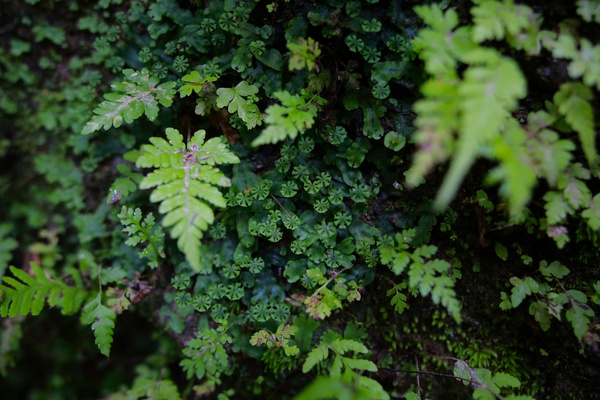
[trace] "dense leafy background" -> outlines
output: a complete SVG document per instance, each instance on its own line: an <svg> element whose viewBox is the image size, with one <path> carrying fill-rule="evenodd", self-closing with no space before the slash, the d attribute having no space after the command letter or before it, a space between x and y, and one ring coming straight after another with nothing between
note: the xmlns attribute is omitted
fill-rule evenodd
<svg viewBox="0 0 600 400"><path fill-rule="evenodd" d="M478 398L598 398L600 273L598 269L600 216L599 160L595 140L600 72L600 3L596 0L520 2L490 0L458 1L223 1L3 1L0 22L0 296L0 376L2 399L270 398Z"/></svg>

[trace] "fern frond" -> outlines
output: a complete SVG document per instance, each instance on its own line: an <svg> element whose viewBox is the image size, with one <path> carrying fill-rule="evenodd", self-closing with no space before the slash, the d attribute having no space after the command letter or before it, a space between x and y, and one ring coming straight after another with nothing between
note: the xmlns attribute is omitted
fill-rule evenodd
<svg viewBox="0 0 600 400"><path fill-rule="evenodd" d="M320 362L328 358L329 354L328 346L324 345L320 345L311 350L306 359L303 365L302 370L303 373L306 373L312 369L316 365Z"/></svg>
<svg viewBox="0 0 600 400"><path fill-rule="evenodd" d="M341 355L345 354L346 352L351 351L359 353L368 353L368 349L361 343L354 340L348 339L337 339L330 345L333 350L337 353Z"/></svg>
<svg viewBox="0 0 600 400"><path fill-rule="evenodd" d="M205 142L205 130L197 131L188 144L184 144L182 135L175 129L169 128L166 131L167 140L155 137L150 139L151 145L142 146L142 153L135 164L139 167L151 167L156 169L145 177L140 184L141 189L155 188L150 197L151 202L160 202L159 213L165 214L162 225L170 229L171 237L178 240L178 246L190 264L196 271L200 271L200 241L204 232L214 221L214 213L207 203L224 209L226 202L217 186L225 187L230 185L230 181L221 171L214 167L215 164L231 164L239 162L239 158L227 148L221 138L212 138Z"/></svg>
<svg viewBox="0 0 600 400"><path fill-rule="evenodd" d="M430 295L434 303L443 305L458 323L461 319L461 305L453 288L455 282L447 275L452 266L444 260L438 259L430 259L437 251L437 247L423 245L414 250L412 254L407 250L406 241L402 235L397 235L398 246L392 247L381 247L381 258L382 264L388 264L391 270L398 275L403 274L408 266L408 288L413 289L418 289L422 297ZM400 313L407 305L401 297L395 300L395 296L392 300L392 304L400 302ZM396 289L388 290L388 296L392 294ZM410 234L409 230L402 233Z"/></svg>
<svg viewBox="0 0 600 400"><path fill-rule="evenodd" d="M128 68L122 71L126 78L126 81L115 83L111 85L113 92L105 95L105 100L94 110L95 114L84 127L81 133L85 135L102 129L107 130L112 126L117 127L122 125L123 121L130 123L144 114L152 121L157 117L159 109L158 104L168 107L172 104L173 97L176 93L175 82L167 82L160 84L157 78L150 75L147 69L143 69L140 73Z"/></svg>
<svg viewBox="0 0 600 400"><path fill-rule="evenodd" d="M232 338L227 334L213 329L205 329L199 333L197 338L190 340L187 347L182 350L186 357L179 364L187 374L188 379L194 376L201 379L207 376L208 380L218 377L229 365L228 355L225 346L232 342Z"/></svg>
<svg viewBox="0 0 600 400"><path fill-rule="evenodd" d="M308 103L300 95L293 95L286 91L274 92L274 96L281 101L281 104L272 105L267 108L265 121L268 125L252 143L253 146L278 142L289 138L293 138L311 128L317 113L317 109L315 105Z"/></svg>
<svg viewBox="0 0 600 400"><path fill-rule="evenodd" d="M450 203L468 171L483 148L500 135L502 127L510 117L510 112L516 105L517 99L525 96L526 83L518 66L513 60L505 59L499 59L496 63L491 62L487 65L470 67L465 73L465 79L458 90L460 98L460 120L459 137L457 141L449 170L435 200L435 205L438 209L442 209Z"/></svg>
<svg viewBox="0 0 600 400"><path fill-rule="evenodd" d="M155 220L152 213L148 214L142 221L142 214L139 208L134 209L123 206L118 216L123 227L123 232L127 233L129 237L125 243L129 246L136 246L140 243L145 243L146 245L140 253L140 258L147 257L149 260L148 265L152 268L158 268L159 260L165 257L163 247L164 232L160 226L155 226Z"/></svg>
<svg viewBox="0 0 600 400"><path fill-rule="evenodd" d="M19 315L39 315L47 302L51 306L61 306L63 314L73 314L79 310L88 293L85 289L68 285L58 279L50 280L38 264L30 263L33 276L23 270L11 266L10 270L16 278L5 276L3 280L4 284L0 285L0 292L3 293L0 309L0 316L13 318Z"/></svg>
<svg viewBox="0 0 600 400"><path fill-rule="evenodd" d="M346 367L354 370L360 370L373 372L377 372L377 365L370 360L358 359L343 357L343 362Z"/></svg>
<svg viewBox="0 0 600 400"><path fill-rule="evenodd" d="M143 377L137 377L134 382L132 388L122 393L115 394L110 397L111 400L151 399L158 400L180 400L181 398L177 386L171 379L154 379Z"/></svg>
<svg viewBox="0 0 600 400"><path fill-rule="evenodd" d="M101 353L108 357L110 354L110 349L113 341L113 337L116 315L115 311L101 304L102 293L101 292L84 307L81 318L82 323L89 325L91 323L95 338L95 342Z"/></svg>
<svg viewBox="0 0 600 400"><path fill-rule="evenodd" d="M259 108L254 102L257 100L256 93L258 93L258 88L254 85L249 84L245 81L241 81L236 87L230 88L219 88L216 92L218 96L216 102L217 107L222 108L227 107L229 113L233 113L237 112L238 117L245 122L248 129L251 129L262 124L261 115Z"/></svg>
<svg viewBox="0 0 600 400"><path fill-rule="evenodd" d="M593 96L592 90L580 83L564 83L554 97L554 101L558 107L560 113L564 115L566 120L573 129L578 132L579 136L586 158L591 165L595 164L597 156L595 140L594 111L592 106Z"/></svg>

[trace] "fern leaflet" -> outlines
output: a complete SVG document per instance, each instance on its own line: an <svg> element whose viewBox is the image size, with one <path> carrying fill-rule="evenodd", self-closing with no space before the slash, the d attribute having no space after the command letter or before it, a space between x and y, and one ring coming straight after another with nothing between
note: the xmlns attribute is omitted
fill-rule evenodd
<svg viewBox="0 0 600 400"><path fill-rule="evenodd" d="M0 285L0 291L2 302L0 309L0 316L13 318L19 315L39 315L47 302L51 306L58 306L62 308L62 313L67 315L78 312L88 293L84 288L71 286L57 279L53 280L49 279L42 268L38 264L30 263L33 276L23 270L11 266L10 270L16 278L3 276L4 284ZM73 269L74 274L78 272ZM76 282L81 280L75 278Z"/></svg>
<svg viewBox="0 0 600 400"><path fill-rule="evenodd" d="M95 114L84 127L81 133L85 135L103 129L108 130L112 125L116 128L122 125L123 121L130 123L144 114L152 121L157 117L159 109L158 104L168 107L172 104L173 97L176 93L175 82L167 82L160 84L157 78L150 75L147 69L143 69L140 73L128 68L122 71L126 77L126 81L112 84L113 92L105 95L105 100L94 110Z"/></svg>
<svg viewBox="0 0 600 400"><path fill-rule="evenodd" d="M460 311L461 306L453 287L455 282L447 275L452 266L446 261L439 259L430 259L437 251L437 247L423 245L417 248L411 253L407 249L410 242L415 234L415 228L402 231L402 234L397 234L396 239L398 244L394 247L382 247L380 251L381 263L390 265L390 270L397 275L402 275L408 266L408 288L413 289L418 288L422 297L430 294L434 303L443 305L458 323L461 319Z"/></svg>
<svg viewBox="0 0 600 400"><path fill-rule="evenodd" d="M91 323L95 338L95 342L101 353L108 357L110 354L111 345L113 341L113 337L116 315L114 311L101 303L102 294L100 291L94 299L93 299L84 307L81 318L82 323L89 325Z"/></svg>
<svg viewBox="0 0 600 400"><path fill-rule="evenodd" d="M235 88L219 88L216 92L218 96L216 102L217 107L222 108L227 106L229 113L237 112L238 117L245 122L248 129L251 129L262 124L261 115L259 108L255 103L258 99L255 94L258 93L258 88L254 85L250 85L245 81L241 81Z"/></svg>
<svg viewBox="0 0 600 400"><path fill-rule="evenodd" d="M583 150L588 161L592 166L596 161L597 155L595 143L594 111L591 103L593 96L591 89L580 83L564 83L554 97L554 101L558 107L560 113L564 115L566 120L573 129L578 132Z"/></svg>
<svg viewBox="0 0 600 400"><path fill-rule="evenodd" d="M177 239L178 246L194 270L200 271L200 242L204 232L214 221L214 213L207 203L224 208L226 201L217 186L230 186L230 181L214 164L231 164L239 162L239 158L229 150L221 138L215 138L205 141L206 132L202 130L196 132L188 144L184 144L182 135L175 129L169 128L165 131L168 140L156 137L150 139L151 145L142 145L141 154L136 163L138 167L157 168L145 177L140 184L141 189L155 188L150 197L151 202L160 202L159 213L164 214L163 225L170 229L171 238Z"/></svg>
<svg viewBox="0 0 600 400"><path fill-rule="evenodd" d="M232 338L227 334L223 332L220 330L210 329L206 329L199 332L197 338L190 340L187 347L182 350L186 357L180 363L187 375L188 379L194 376L202 380L206 375L209 380L218 379L222 372L226 370L229 365L228 355L225 346L232 343Z"/></svg>
<svg viewBox="0 0 600 400"><path fill-rule="evenodd" d="M163 250L164 232L160 226L155 226L155 220L152 213L148 214L142 221L142 214L139 208L134 209L123 206L118 216L122 225L124 226L123 231L130 236L125 243L129 246L136 246L140 243L148 243L139 254L140 258L148 257L148 265L152 268L157 268L159 264L160 259L166 257Z"/></svg>
<svg viewBox="0 0 600 400"><path fill-rule="evenodd" d="M267 108L265 121L268 125L252 143L253 146L278 142L289 138L294 139L299 133L303 133L313 125L317 112L317 107L298 95L293 95L286 91L274 92L274 96L281 101L281 104L272 105Z"/></svg>

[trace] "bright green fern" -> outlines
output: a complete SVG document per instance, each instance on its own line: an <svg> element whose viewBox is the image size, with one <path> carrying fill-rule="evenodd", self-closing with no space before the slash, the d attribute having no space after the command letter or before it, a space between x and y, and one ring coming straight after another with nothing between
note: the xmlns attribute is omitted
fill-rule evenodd
<svg viewBox="0 0 600 400"><path fill-rule="evenodd" d="M266 110L266 114L265 121L268 126L262 132L252 143L253 146L279 142L289 137L293 139L299 134L303 133L312 127L315 118L317 114L317 109L315 105L307 101L302 97L298 95L293 95L286 91L274 92L274 96L282 103L269 106Z"/></svg>
<svg viewBox="0 0 600 400"><path fill-rule="evenodd" d="M74 276L74 281L80 284L76 286L71 286L56 278L50 279L37 263L30 263L31 275L22 269L11 266L10 270L15 277L3 276L3 283L0 287L0 298L2 302L0 308L0 316L12 318L21 315L39 315L47 302L51 307L57 306L62 309L62 313L66 315L74 314L80 310L81 305L88 295L88 291L81 285L81 280L79 276ZM72 273L78 275L78 271L72 268Z"/></svg>
<svg viewBox="0 0 600 400"><path fill-rule="evenodd" d="M175 93L176 82L167 82L160 84L157 78L150 75L146 68L139 73L131 69L127 69L122 72L127 77L126 81L112 84L113 92L105 95L105 100L94 110L95 114L82 130L82 134L89 134L103 128L107 131L111 126L118 127L124 122L131 123L144 114L152 121L158 116L158 103L166 107L171 106Z"/></svg>
<svg viewBox="0 0 600 400"><path fill-rule="evenodd" d="M214 213L207 203L217 207L226 207L226 201L217 186L225 187L230 185L230 181L214 164L230 164L239 163L239 158L228 149L222 138L213 138L205 141L206 132L202 130L196 132L189 142L185 145L182 135L175 129L167 128L166 132L167 140L156 137L150 139L151 145L142 145L141 154L136 163L139 168L156 168L141 181L140 188L145 189L154 188L150 198L151 202L160 202L159 213L164 214L163 225L170 229L171 236L178 241L178 247L185 255L193 270L200 271L200 241L204 232L214 221Z"/></svg>
<svg viewBox="0 0 600 400"><path fill-rule="evenodd" d="M91 325L94 332L95 342L101 353L108 357L110 353L111 344L112 346L116 314L113 310L103 305L101 301L103 293L99 292L96 297L91 300L84 308L81 317L82 324Z"/></svg>

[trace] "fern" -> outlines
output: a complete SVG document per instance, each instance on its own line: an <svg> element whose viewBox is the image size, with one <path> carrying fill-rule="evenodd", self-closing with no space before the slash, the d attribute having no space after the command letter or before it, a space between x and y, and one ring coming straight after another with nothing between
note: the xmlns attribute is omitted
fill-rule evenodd
<svg viewBox="0 0 600 400"><path fill-rule="evenodd" d="M63 314L68 315L78 312L88 293L82 286L70 286L56 278L52 280L47 277L43 269L37 263L30 263L33 276L23 270L11 266L10 270L16 278L3 276L4 284L0 285L0 298L2 302L0 309L0 316L12 318L21 315L39 315L47 302L52 307L57 306L61 308ZM76 270L72 269L74 274L79 274ZM74 281L80 282L79 276Z"/></svg>
<svg viewBox="0 0 600 400"><path fill-rule="evenodd" d="M408 285L410 289L418 289L422 297L430 294L434 303L443 305L458 323L461 319L460 313L461 307L453 287L455 282L447 275L452 266L446 261L439 259L430 259L437 251L437 247L424 245L417 248L411 253L408 246L415 235L415 228L406 230L396 236L397 243L396 247L381 247L381 263L390 265L391 271L398 275L403 274L408 266ZM404 307L399 299L392 298L396 303L400 302L400 309ZM394 293L390 291L388 295Z"/></svg>
<svg viewBox="0 0 600 400"><path fill-rule="evenodd" d="M345 387L349 384L357 385L356 390L363 392L364 397L358 397L356 398L383 399L389 399L389 396L377 381L369 377L360 375L360 371L378 372L377 365L369 360L356 358L346 356L349 352L361 354L366 354L369 352L366 346L356 340L343 338L331 331L322 336L320 345L311 350L306 359L302 368L302 372L306 373L310 371L319 363L323 363L329 358L330 354L334 355L333 359L329 366L329 384L338 385ZM314 397L314 385L318 385L318 380L310 386L297 398L315 398L313 397L307 397L309 392Z"/></svg>
<svg viewBox="0 0 600 400"><path fill-rule="evenodd" d="M474 25L473 34L473 38L476 42L481 43L490 40L500 40L506 38L510 45L517 49L525 49L531 54L535 54L539 53L539 42L538 37L540 21L539 17L527 6L514 4L513 1L501 1L477 0L473 2L478 5L471 9Z"/></svg>
<svg viewBox="0 0 600 400"><path fill-rule="evenodd" d="M180 400L181 398L176 384L172 380L163 378L159 379L154 379L140 376L135 379L131 388L122 392L113 394L106 400L134 400L141 399L164 400Z"/></svg>
<svg viewBox="0 0 600 400"><path fill-rule="evenodd" d="M315 366L320 362L321 362L329 357L329 351L327 346L321 345L312 349L308 355L304 363L302 368L302 372L305 373L309 372Z"/></svg>
<svg viewBox="0 0 600 400"><path fill-rule="evenodd" d="M582 147L588 161L591 165L595 164L597 156L595 140L594 113L592 105L593 95L591 90L587 87L580 83L565 83L555 95L554 100L560 113L564 115L566 120L573 129L578 132Z"/></svg>
<svg viewBox="0 0 600 400"><path fill-rule="evenodd" d="M150 213L142 220L141 210L138 208L134 209L125 207L122 207L121 212L117 215L121 223L124 227L123 232L128 233L129 237L125 243L129 246L135 246L141 243L148 243L139 254L140 258L148 257L149 260L148 265L152 268L158 268L159 260L165 257L163 246L164 232L160 226L155 226L155 221L154 216Z"/></svg>
<svg viewBox="0 0 600 400"><path fill-rule="evenodd" d="M177 240L178 246L194 270L200 271L200 241L204 232L214 221L214 213L207 203L224 208L226 204L224 197L216 186L230 186L230 180L213 165L218 164L230 164L239 162L239 158L228 150L222 138L215 138L205 141L205 130L197 131L187 145L183 141L182 135L175 129L167 128L166 132L167 140L156 137L150 139L151 145L142 145L141 154L136 163L139 168L157 168L145 177L140 184L141 189L155 188L150 197L151 202L160 202L159 213L165 214L162 224L170 230L171 237Z"/></svg>
<svg viewBox="0 0 600 400"><path fill-rule="evenodd" d="M259 346L265 344L269 348L283 348L286 356L291 356L299 353L298 347L294 345L290 345L291 337L295 335L298 330L298 327L294 325L289 325L282 323L274 333L265 329L255 332L250 340L250 344L254 346Z"/></svg>
<svg viewBox="0 0 600 400"><path fill-rule="evenodd" d="M317 112L317 107L298 95L293 95L286 91L274 92L274 96L281 101L281 104L272 105L267 108L265 121L268 125L252 143L253 146L278 142L289 138L293 139L299 134L303 133L313 125Z"/></svg>
<svg viewBox="0 0 600 400"><path fill-rule="evenodd" d="M600 5L597 0L576 0L577 9L577 13L587 22L593 22L600 23Z"/></svg>
<svg viewBox="0 0 600 400"><path fill-rule="evenodd" d="M583 38L578 42L572 34L562 32L556 40L550 39L545 41L545 45L552 53L555 58L563 58L571 60L568 69L569 76L574 79L581 78L586 86L595 86L600 90L600 72L597 67L600 60L600 46L594 45L588 40Z"/></svg>
<svg viewBox="0 0 600 400"><path fill-rule="evenodd" d="M470 67L465 73L465 78L458 90L459 98L459 135L450 168L436 199L436 205L440 208L446 206L453 197L462 180L484 146L500 135L500 130L510 117L509 111L516 106L516 100L524 96L526 84L521 72L516 63L509 59L498 59L497 62L490 62L486 65Z"/></svg>
<svg viewBox="0 0 600 400"><path fill-rule="evenodd" d="M332 340L331 335L324 335L321 340L321 344L311 350L304 363L302 369L303 373L306 373L313 369L318 363L322 362L328 358L330 353L329 350L332 350L336 357L340 357L340 359L347 368L372 371L377 370L376 365L370 361L359 359L353 359L346 357L341 357L346 353L351 352L363 354L368 354L368 349L363 344L355 340L336 337ZM354 360L348 362L348 360Z"/></svg>
<svg viewBox="0 0 600 400"><path fill-rule="evenodd" d="M222 108L227 106L229 113L233 113L237 112L239 118L246 123L246 128L251 129L262 124L261 115L259 108L255 103L258 99L255 95L259 92L257 87L249 84L245 81L241 81L235 88L221 88L217 89L217 96L216 103L217 107Z"/></svg>
<svg viewBox="0 0 600 400"><path fill-rule="evenodd" d="M560 321L564 309L567 321L571 323L574 334L580 342L584 341L584 336L589 335L589 340L599 341L597 335L587 333L592 329L590 322L595 318L595 311L587 304L588 298L584 293L578 290L566 288L560 280L571 271L565 266L556 261L549 264L543 259L539 265L539 271L546 282L527 276L520 278L514 276L509 280L513 286L510 297L504 292L500 293L502 300L500 307L504 310L519 307L528 296L535 294L535 298L529 308L529 313L537 320L544 332L550 328L552 316ZM549 286L555 282L559 283L554 287Z"/></svg>
<svg viewBox="0 0 600 400"><path fill-rule="evenodd" d="M81 319L82 323L88 325L92 324L92 328L95 338L95 342L101 353L108 357L110 354L111 344L112 346L116 314L113 310L101 304L102 294L101 292L85 306L82 312Z"/></svg>
<svg viewBox="0 0 600 400"><path fill-rule="evenodd" d="M409 184L416 185L435 164L452 158L450 168L434 203L438 209L446 206L452 199L467 172L474 162L495 139L501 136L501 130L511 117L510 113L516 106L517 100L526 95L526 83L522 73L515 61L501 56L497 51L480 47L472 37L473 28L467 27L456 28L459 19L452 9L443 14L437 6L421 6L414 9L432 28L421 30L415 41L415 46L424 60L426 70L434 76L421 88L425 98L415 103L415 110L419 115L416 121L418 128L416 139L423 149L417 152L413 165L406 175ZM504 27L480 29L479 38L502 36ZM458 66L460 62L467 65L463 78L459 79ZM454 139L455 132L459 137ZM509 188L516 186L510 183Z"/></svg>
<svg viewBox="0 0 600 400"><path fill-rule="evenodd" d="M158 116L159 109L158 104L168 107L172 104L173 98L176 92L175 88L176 82L167 82L160 84L157 78L150 75L146 68L139 72L126 68L123 72L127 81L112 84L113 92L105 95L105 100L94 111L95 115L84 127L81 133L85 135L103 129L108 130L111 126L118 127L122 125L123 121L130 123L144 114L152 121Z"/></svg>
<svg viewBox="0 0 600 400"><path fill-rule="evenodd" d="M180 363L187 375L188 379L194 376L201 380L205 375L211 380L219 377L220 374L228 368L229 362L227 353L225 346L232 343L232 338L219 327L219 330L211 329L206 329L200 332L197 338L193 339L189 342L187 347L182 350L186 357Z"/></svg>

